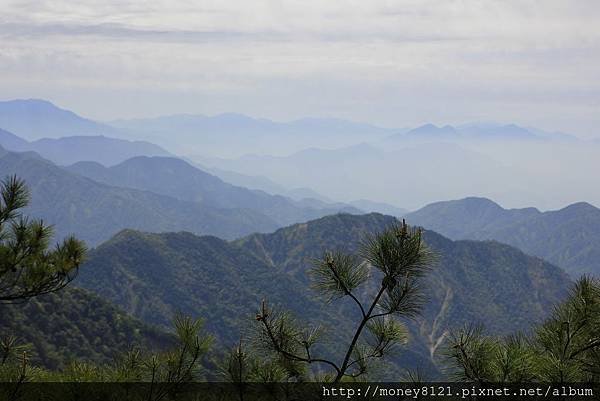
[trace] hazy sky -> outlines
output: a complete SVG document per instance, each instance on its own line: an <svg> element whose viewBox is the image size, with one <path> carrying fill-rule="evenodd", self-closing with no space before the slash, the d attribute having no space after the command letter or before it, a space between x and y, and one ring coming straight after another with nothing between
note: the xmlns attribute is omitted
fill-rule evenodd
<svg viewBox="0 0 600 401"><path fill-rule="evenodd" d="M188 112L210 114L232 111L281 120L307 116L332 116L400 127L428 122L449 123L493 120L567 131L582 136L600 136L596 129L600 121L600 1L532 1L372 1L248 1L151 0L147 1L107 0L100 1L32 0L28 1L0 0L0 98L45 98L88 117L106 119Z"/></svg>

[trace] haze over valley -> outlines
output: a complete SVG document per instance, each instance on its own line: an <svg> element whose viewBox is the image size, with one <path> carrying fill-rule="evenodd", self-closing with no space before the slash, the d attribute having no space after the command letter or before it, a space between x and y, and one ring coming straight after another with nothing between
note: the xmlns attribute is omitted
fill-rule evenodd
<svg viewBox="0 0 600 401"><path fill-rule="evenodd" d="M558 209L583 199L594 205L600 204L600 187L592 185L600 168L600 140L580 138L569 134L522 127L514 124L470 123L456 126L425 124L415 128L381 128L373 125L336 119L305 119L282 123L235 114L225 114L209 117L198 115L181 115L143 120L95 122L42 100L18 100L0 103L0 108L4 129L29 141L10 140L10 133L4 133L3 146L13 150L32 150L61 165L73 164L78 161L92 160L109 167L136 155L159 156L177 156L233 184L297 198L318 198L347 203L363 199L387 204L400 209L415 210L431 202L477 196L493 199L505 207L537 207L543 210ZM35 124L47 127L41 130L32 125L28 116L36 116ZM35 132L48 132L51 138L41 138ZM75 136L51 134L59 132L75 133Z"/></svg>
<svg viewBox="0 0 600 401"><path fill-rule="evenodd" d="M465 1L219 2L71 2L52 0L26 6L9 0L0 17L0 290L0 394L4 382L111 383L151 383L146 399L163 399L195 381L232 382L233 399L241 399L246 382L264 382L435 381L472 383L600 383L600 115L598 2Z"/></svg>

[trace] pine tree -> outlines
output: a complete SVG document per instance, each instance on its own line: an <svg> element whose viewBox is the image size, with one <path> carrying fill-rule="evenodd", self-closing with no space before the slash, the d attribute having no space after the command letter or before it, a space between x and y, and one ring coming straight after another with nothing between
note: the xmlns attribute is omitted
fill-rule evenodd
<svg viewBox="0 0 600 401"><path fill-rule="evenodd" d="M55 292L63 288L74 279L83 260L86 252L85 244L73 237L66 238L52 250L48 250L50 240L52 236L52 228L46 225L40 220L33 220L23 216L20 210L29 204L29 192L24 182L15 176L11 176L0 182L0 303L22 302L39 295Z"/></svg>
<svg viewBox="0 0 600 401"><path fill-rule="evenodd" d="M338 251L326 252L321 259L315 261L311 273L315 289L326 297L328 302L344 298L350 299L358 310L360 316L350 342L345 347L343 357L338 361L314 356L314 347L320 340L323 331L318 327L310 328L299 324L289 313L273 310L264 300L256 317L258 327L255 341L259 363L250 361L240 344L232 354L229 364L230 379L234 381L244 378L252 380L260 380L260 372L279 372L274 377L281 379L281 368L291 377L301 379L307 372L307 365L316 364L330 372L318 379L336 382L364 377L369 370L370 362L386 357L395 346L406 342L408 333L400 318L413 318L417 316L425 299L421 290L421 279L433 264L435 256L423 242L420 229L411 228L404 222L390 227L382 232L365 238L358 255L351 255ZM357 295L369 289L375 289L366 302ZM274 360L279 368L274 370ZM274 355L275 359L269 359L269 355ZM248 372L245 376L239 372Z"/></svg>
<svg viewBox="0 0 600 401"><path fill-rule="evenodd" d="M0 382L5 385L0 387L0 399L57 399L82 400L86 399L103 400L144 400L155 401L169 399L178 399L178 395L186 392L188 384L203 379L205 373L202 360L214 339L203 331L203 321L177 314L173 319L174 331L173 345L166 350L154 353L134 346L129 352L117 356L113 363L98 364L87 361L72 361L64 370L50 371L30 364L24 347L17 345L13 338L0 342ZM40 387L27 387L26 384L31 382L52 383L106 383L106 386L64 386L46 386L40 391ZM129 385L133 383L139 383L138 387ZM21 394L20 398L13 394Z"/></svg>
<svg viewBox="0 0 600 401"><path fill-rule="evenodd" d="M453 334L447 349L451 372L457 380L480 383L489 382L526 382L533 381L558 383L588 381L600 382L600 280L583 276L575 283L567 300L556 307L550 317L529 336L517 335L506 338L497 338L485 335L482 327L466 327Z"/></svg>

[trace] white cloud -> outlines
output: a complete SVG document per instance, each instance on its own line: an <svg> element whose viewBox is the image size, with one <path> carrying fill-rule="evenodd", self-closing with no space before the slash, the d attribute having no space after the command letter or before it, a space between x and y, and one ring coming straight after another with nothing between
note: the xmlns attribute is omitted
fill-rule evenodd
<svg viewBox="0 0 600 401"><path fill-rule="evenodd" d="M597 72L600 68L600 32L597 28L600 6L598 1L389 1L102 1L4 1L0 23L0 82L4 96L45 97L94 117L107 118L181 111L209 113L236 111L276 118L291 118L306 115L334 115L400 126L427 121L450 122L477 119L503 120L592 134L599 122L600 86Z"/></svg>

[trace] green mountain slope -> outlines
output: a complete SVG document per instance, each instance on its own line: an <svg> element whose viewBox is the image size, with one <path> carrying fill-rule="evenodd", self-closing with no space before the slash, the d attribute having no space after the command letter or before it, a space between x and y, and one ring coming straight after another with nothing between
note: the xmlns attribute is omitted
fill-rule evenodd
<svg viewBox="0 0 600 401"><path fill-rule="evenodd" d="M88 260L75 284L93 291L119 305L129 313L147 322L168 327L175 312L180 311L188 315L204 318L207 331L216 334L219 342L231 345L239 339L241 327L248 322L259 303L266 296L275 300L294 300L292 308L297 313L316 307L317 303L306 295L306 289L295 280L270 266L245 249L215 237L199 237L189 233L175 233L153 234L124 230L91 252ZM324 312L317 315L322 318L333 318Z"/></svg>
<svg viewBox="0 0 600 401"><path fill-rule="evenodd" d="M180 159L167 157L149 157L142 156L129 159L117 165L107 168L96 163L86 162L77 163L67 168L71 171L109 185L145 190L179 199L184 201L199 202L211 207L228 209L233 208L243 208L253 210L267 216L282 226L301 221L305 221L341 211L360 213L358 209L347 206L339 208L332 205L322 205L322 207L308 207L283 196L268 194L262 191L251 190L226 183L219 178L203 171Z"/></svg>
<svg viewBox="0 0 600 401"><path fill-rule="evenodd" d="M499 205L489 199L476 197L470 197L459 200L445 201L432 203L414 212L406 214L406 218L417 224L453 239L460 239L471 238L466 233L478 232L505 227L528 218L539 216L541 212L534 208L514 209L504 209Z"/></svg>
<svg viewBox="0 0 600 401"><path fill-rule="evenodd" d="M440 255L439 265L430 276L431 282L429 287L433 292L450 289L456 302L454 318L470 321L480 320L497 332L526 329L531 323L527 320L540 318L546 313L544 309L564 295L565 286L560 280L568 280L562 270L539 259L531 257L512 247L495 242L452 241L432 231L425 231L424 241ZM311 259L320 257L326 249L341 249L352 252L357 251L361 236L366 232L376 232L392 222L393 218L376 214L363 216L337 215L282 229L272 234L255 234L237 241L241 245L300 279L306 280L305 270ZM511 314L517 309L528 317L524 319ZM480 313L487 308L491 312L496 311L501 313Z"/></svg>
<svg viewBox="0 0 600 401"><path fill-rule="evenodd" d="M321 302L309 288L306 274L311 258L320 257L325 249L355 250L364 234L381 230L393 222L393 218L377 214L359 216L340 214L281 229L271 234L256 234L230 243L211 237L198 237L188 233L144 234L132 231L124 231L92 252L78 283L122 306L125 310L147 322L165 324L174 310L205 316L208 329L229 346L235 342L241 330L252 322L253 313L264 296L281 304L303 319L325 321L328 326L344 329L345 333L335 338L328 352L335 353L353 326L345 319L356 314L351 304L335 304L328 306ZM426 371L439 373L438 350L448 328L468 322L483 322L495 333L507 333L527 329L544 318L554 304L566 295L569 279L562 270L539 259L531 257L512 247L494 242L452 241L432 232L427 232L425 239L441 256L440 264L428 280L429 301L420 320L410 323L412 343L396 362L396 366L422 366Z"/></svg>
<svg viewBox="0 0 600 401"><path fill-rule="evenodd" d="M454 239L493 239L517 247L527 253L541 257L564 268L568 273L575 277L585 273L600 275L600 209L583 202L573 204L559 210L542 212L532 208L520 209L504 209L490 200L479 198L468 198L460 200L434 203L407 215L407 219L425 227L434 230Z"/></svg>
<svg viewBox="0 0 600 401"><path fill-rule="evenodd" d="M132 228L147 231L174 231L185 230L197 233L218 235L225 238L234 238L254 232L269 231L277 227L276 223L260 213L246 209L221 209L194 202L188 202L146 191L108 186L70 172L56 166L33 153L13 153L0 149L0 176L15 174L25 180L31 191L32 200L26 211L32 217L43 218L47 223L54 224L58 239L72 232L91 245L97 244L125 228Z"/></svg>
<svg viewBox="0 0 600 401"><path fill-rule="evenodd" d="M28 345L32 364L40 364L49 368L62 368L72 359L100 362L109 362L114 357L128 350L133 344L148 349L163 349L175 342L172 335L152 327L126 314L110 303L89 292L75 288L68 288L58 293L37 297L24 304L0 304L0 335L14 335L19 339L19 343Z"/></svg>

